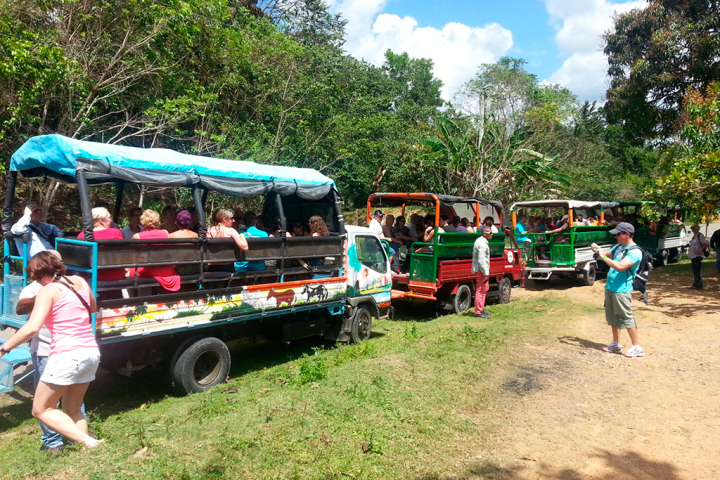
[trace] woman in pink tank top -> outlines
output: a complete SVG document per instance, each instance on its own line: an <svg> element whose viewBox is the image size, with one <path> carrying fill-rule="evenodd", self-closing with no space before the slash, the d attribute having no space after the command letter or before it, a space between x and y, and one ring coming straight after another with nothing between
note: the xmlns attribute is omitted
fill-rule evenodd
<svg viewBox="0 0 720 480"><path fill-rule="evenodd" d="M97 309L94 297L86 281L78 276L65 277L66 268L55 253L43 251L34 256L30 261L26 270L29 275L43 286L36 297L34 306L27 323L0 347L1 356L36 335L44 323L52 334L50 355L45 369L36 390L32 410L33 416L55 431L72 440L90 447L98 446L99 441L89 436L87 422L81 410L81 406L90 381L94 380L101 356L92 329L90 314ZM62 398L62 411L56 408Z"/></svg>

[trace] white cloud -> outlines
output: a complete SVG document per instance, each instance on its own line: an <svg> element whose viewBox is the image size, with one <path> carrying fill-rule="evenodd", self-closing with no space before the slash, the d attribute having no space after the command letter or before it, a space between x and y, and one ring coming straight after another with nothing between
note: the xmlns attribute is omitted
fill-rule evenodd
<svg viewBox="0 0 720 480"><path fill-rule="evenodd" d="M442 93L443 98L450 99L458 88L475 73L480 64L495 62L509 51L513 44L512 33L495 22L481 27L472 27L459 23L448 23L441 29L429 27L420 27L414 18L381 13L388 0L336 0L333 6L334 10L342 13L347 20L345 49L357 58L362 58L376 65L383 64L385 51L389 49L396 53L407 52L412 58L430 58L435 64L434 74L444 82Z"/></svg>
<svg viewBox="0 0 720 480"><path fill-rule="evenodd" d="M614 13L624 13L634 9L646 8L647 4L645 0L634 0L615 5L607 0L545 0L546 7L551 17L551 21L557 28L556 42L562 55L569 55L560 68L549 77L549 83L558 83L568 88L578 95L581 100L601 100L607 88L607 60L602 51L602 42L601 35L612 27Z"/></svg>

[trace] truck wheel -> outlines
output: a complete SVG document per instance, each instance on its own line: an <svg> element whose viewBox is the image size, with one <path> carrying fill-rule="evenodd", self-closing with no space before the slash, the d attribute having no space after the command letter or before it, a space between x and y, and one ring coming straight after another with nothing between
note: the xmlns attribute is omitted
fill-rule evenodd
<svg viewBox="0 0 720 480"><path fill-rule="evenodd" d="M669 255L668 250L661 250L658 254L655 259L655 266L661 267L662 266L667 266L669 258Z"/></svg>
<svg viewBox="0 0 720 480"><path fill-rule="evenodd" d="M359 306L356 311L351 324L350 338L352 343L358 344L369 339L371 335L372 325L372 316L369 310L363 306Z"/></svg>
<svg viewBox="0 0 720 480"><path fill-rule="evenodd" d="M584 275L581 280L581 284L585 286L591 286L594 284L596 277L596 265L593 264L588 267L588 269L584 271Z"/></svg>
<svg viewBox="0 0 720 480"><path fill-rule="evenodd" d="M173 389L180 394L188 394L202 392L224 381L228 375L231 363L230 353L224 342L214 337L193 337L179 346L170 365L171 381Z"/></svg>
<svg viewBox="0 0 720 480"><path fill-rule="evenodd" d="M512 283L510 278L505 277L498 285L498 304L506 304L510 302L512 289Z"/></svg>
<svg viewBox="0 0 720 480"><path fill-rule="evenodd" d="M682 254L681 249L677 248L670 249L668 262L672 263L677 263L681 260L682 256Z"/></svg>
<svg viewBox="0 0 720 480"><path fill-rule="evenodd" d="M472 297L472 291L468 285L463 284L459 286L453 298L453 309L454 313L458 314L462 313L466 311L470 308Z"/></svg>

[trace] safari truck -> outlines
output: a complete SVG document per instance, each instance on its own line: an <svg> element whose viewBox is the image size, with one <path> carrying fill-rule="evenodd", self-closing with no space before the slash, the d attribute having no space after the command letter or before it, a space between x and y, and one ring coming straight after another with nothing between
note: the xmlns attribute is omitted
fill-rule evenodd
<svg viewBox="0 0 720 480"><path fill-rule="evenodd" d="M582 285L593 285L598 268L591 246L594 242L604 249L609 249L616 243L610 231L613 225L583 226L574 226L574 220L579 214L586 218L597 215L603 221L605 210L619 204L604 202L590 202L570 200L543 200L514 203L511 207L513 226L516 230L518 216L522 213L528 216L557 216L561 213L568 216L569 228L558 233L535 233L529 232L522 235L518 234L518 238L523 244L523 258L526 263L525 277L536 282L546 282L554 275L564 278L571 276L577 277Z"/></svg>
<svg viewBox="0 0 720 480"><path fill-rule="evenodd" d="M663 208L659 208L650 202L619 202L613 210L616 217L621 216L627 220L631 220L636 225L634 241L650 253L654 258L655 266L665 266L669 263L676 263L681 260L683 253L687 251L690 239L682 222L678 217L678 211ZM664 213L659 222L653 222L643 219L642 205L652 205Z"/></svg>
<svg viewBox="0 0 720 480"><path fill-rule="evenodd" d="M16 315L14 305L28 280L24 271L29 259L25 242L11 234L17 178L50 177L77 187L85 240L64 236L54 242L68 269L86 276L97 299L98 311L91 319L105 369L127 374L151 365L162 368L170 385L180 393L200 392L226 380L230 367L229 341L262 337L285 342L317 335L333 341L361 342L370 338L373 319L392 315L390 262L378 237L362 227L345 227L335 182L315 170L262 165L246 161L233 161L187 155L166 149L145 149L86 142L55 135L32 137L12 156L2 223L5 250L1 324L18 328L27 318ZM94 239L90 194L94 186L113 183L116 194L114 218L119 220L128 184L189 190L198 218L198 239L102 240ZM281 234L264 238L248 238L249 251L239 250L232 238L208 238L204 203L209 191L239 197L264 197L263 214L276 221ZM155 278L129 278L111 281L98 280L98 273L104 270L175 265L182 287L178 292L165 291ZM311 215L322 215L331 235L293 238L285 234L288 224L298 221L306 223ZM265 269L238 273L210 271L205 266L245 261L264 262ZM13 362L25 361L20 350Z"/></svg>
<svg viewBox="0 0 720 480"><path fill-rule="evenodd" d="M373 210L384 206L401 207L404 216L407 206L415 206L433 212L435 233L431 243L413 242L408 250L407 272L392 273L392 297L394 301L406 301L436 304L440 310L448 310L458 313L465 311L473 305L476 275L472 273L472 251L475 240L480 237L480 233L441 232L438 228L440 215L446 215L451 219L456 216L469 218L477 217L479 223L488 216L492 217L500 233L495 233L490 241L490 289L488 297L502 303L510 302L512 286L519 284L524 269L513 233L509 229L509 223L501 202L480 199L427 193L376 193L369 197L367 203L367 221L369 225Z"/></svg>

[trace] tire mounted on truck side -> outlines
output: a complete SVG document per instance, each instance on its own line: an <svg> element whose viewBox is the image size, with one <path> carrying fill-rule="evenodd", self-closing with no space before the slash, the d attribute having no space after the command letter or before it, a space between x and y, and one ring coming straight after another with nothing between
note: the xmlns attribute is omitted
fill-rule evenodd
<svg viewBox="0 0 720 480"><path fill-rule="evenodd" d="M224 381L229 374L231 363L230 352L224 342L217 338L196 336L186 340L179 345L172 358L169 367L170 381L172 389L180 394L200 393Z"/></svg>
<svg viewBox="0 0 720 480"><path fill-rule="evenodd" d="M372 315L369 309L365 305L361 305L356 308L355 313L353 317L350 329L350 333L351 343L358 344L369 339L371 335L372 327Z"/></svg>

